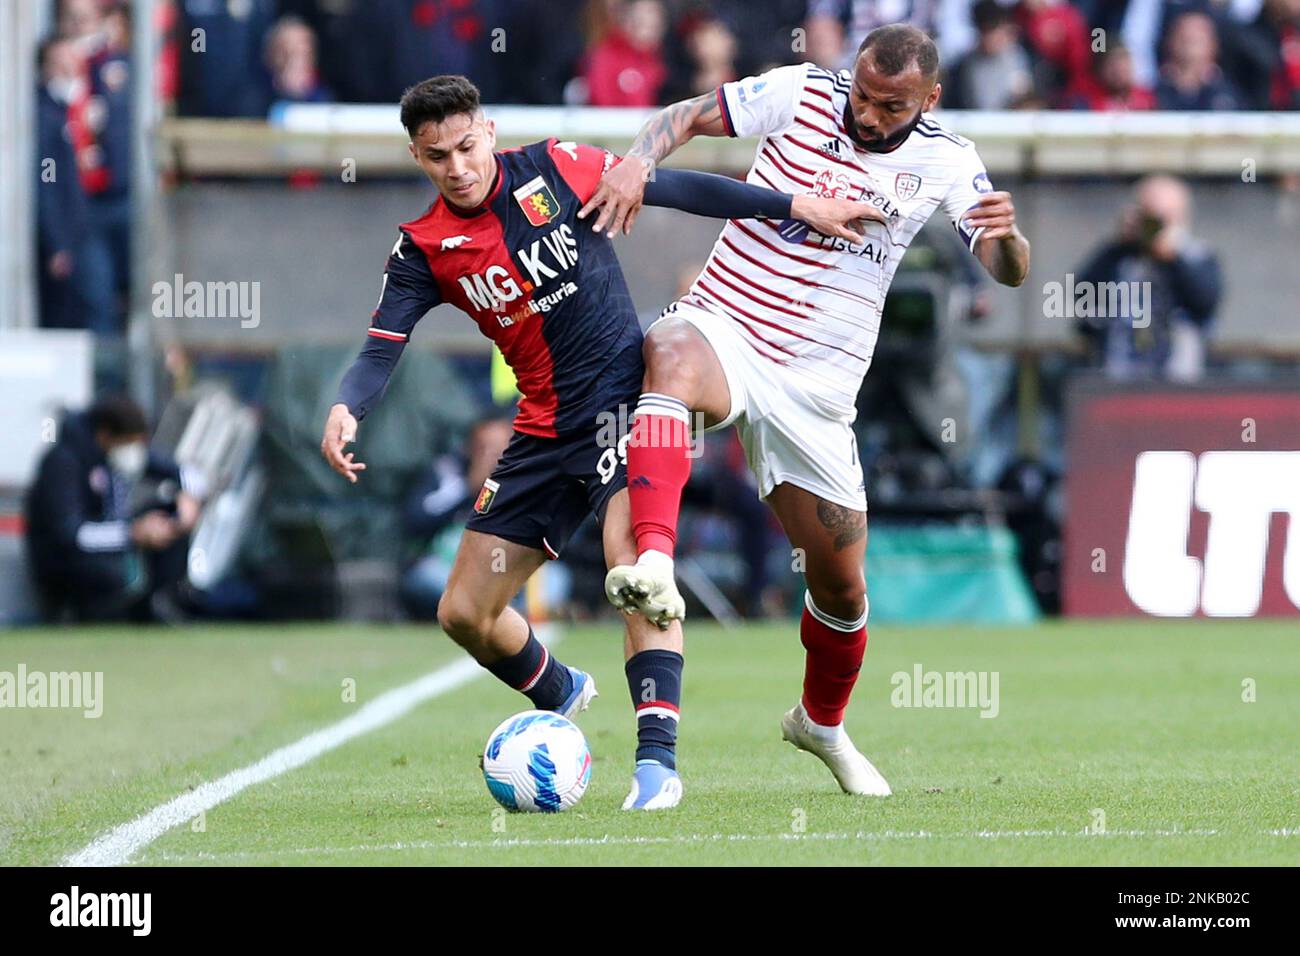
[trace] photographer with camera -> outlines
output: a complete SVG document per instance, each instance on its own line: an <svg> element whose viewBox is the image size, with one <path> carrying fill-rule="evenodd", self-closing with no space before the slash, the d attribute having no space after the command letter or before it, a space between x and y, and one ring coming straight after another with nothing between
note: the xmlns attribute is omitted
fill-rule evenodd
<svg viewBox="0 0 1300 956"><path fill-rule="evenodd" d="M1076 328L1087 344L1093 365L1115 378L1151 377L1190 382L1203 376L1207 331L1222 294L1221 270L1216 253L1190 233L1191 198L1187 183L1170 175L1147 176L1137 184L1134 202L1124 209L1118 236L1096 251L1080 271L1074 287L1094 290L1096 302L1108 301L1103 292L1119 284L1135 292L1120 299L1128 308L1091 310L1078 318Z"/></svg>

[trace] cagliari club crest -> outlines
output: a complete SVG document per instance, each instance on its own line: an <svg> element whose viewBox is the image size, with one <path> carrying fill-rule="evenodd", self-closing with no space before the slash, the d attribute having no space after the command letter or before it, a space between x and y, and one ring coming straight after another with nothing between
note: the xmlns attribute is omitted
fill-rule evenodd
<svg viewBox="0 0 1300 956"><path fill-rule="evenodd" d="M913 173L901 172L896 175L895 184L895 192L899 199L904 201L912 199L918 192L922 182L921 178Z"/></svg>

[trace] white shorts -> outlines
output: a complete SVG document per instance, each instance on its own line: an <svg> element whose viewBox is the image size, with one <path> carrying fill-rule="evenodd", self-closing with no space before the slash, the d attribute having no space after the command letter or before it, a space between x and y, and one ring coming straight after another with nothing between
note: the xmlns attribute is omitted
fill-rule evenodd
<svg viewBox="0 0 1300 956"><path fill-rule="evenodd" d="M687 320L708 339L725 373L732 404L728 416L708 432L735 424L750 467L757 480L760 498L766 498L779 483L790 483L834 503L860 511L867 511L864 478L852 425L857 411L840 409L808 389L806 380L755 351L729 317L680 300L667 308L657 320L672 317Z"/></svg>

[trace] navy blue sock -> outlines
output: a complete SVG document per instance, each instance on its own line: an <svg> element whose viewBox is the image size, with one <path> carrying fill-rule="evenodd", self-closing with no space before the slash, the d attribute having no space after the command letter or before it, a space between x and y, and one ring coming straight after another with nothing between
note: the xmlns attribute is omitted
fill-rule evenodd
<svg viewBox="0 0 1300 956"><path fill-rule="evenodd" d="M681 684L683 664L682 655L672 651L653 649L638 653L626 662L625 671L637 716L638 734L637 760L653 759L672 769L676 769L675 747L680 709Z"/></svg>
<svg viewBox="0 0 1300 956"><path fill-rule="evenodd" d="M568 667L557 660L550 653L536 638L530 626L527 641L523 649L514 655L483 666L501 681L525 694L538 710L555 710L563 704L573 690L573 679Z"/></svg>

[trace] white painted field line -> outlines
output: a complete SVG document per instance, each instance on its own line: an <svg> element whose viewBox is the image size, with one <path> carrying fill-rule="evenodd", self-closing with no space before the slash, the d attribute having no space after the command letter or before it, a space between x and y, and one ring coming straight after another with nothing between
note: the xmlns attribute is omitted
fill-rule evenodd
<svg viewBox="0 0 1300 956"><path fill-rule="evenodd" d="M910 831L866 831L815 833L749 834L737 833L687 834L668 837L614 836L559 838L501 838L486 840L411 841L386 844L337 847L295 848L188 854L157 854L149 862L201 862L272 856L354 854L419 850L448 850L523 847L583 847L587 846L676 845L749 842L876 842L945 839L1020 839L1053 838L1128 839L1227 836L1231 834L1212 829L1171 829L1090 831L1054 829L1050 830L987 830L958 832ZM1300 829L1277 829L1236 836L1299 837Z"/></svg>
<svg viewBox="0 0 1300 956"><path fill-rule="evenodd" d="M64 866L117 866L129 862L132 856L174 827L187 822L254 785L286 773L350 741L401 718L423 702L456 689L487 672L467 656L384 693L347 718L312 733L265 756L261 760L206 783L159 806L145 814L106 833L63 861ZM559 635L551 629L535 628L542 643L553 644Z"/></svg>

